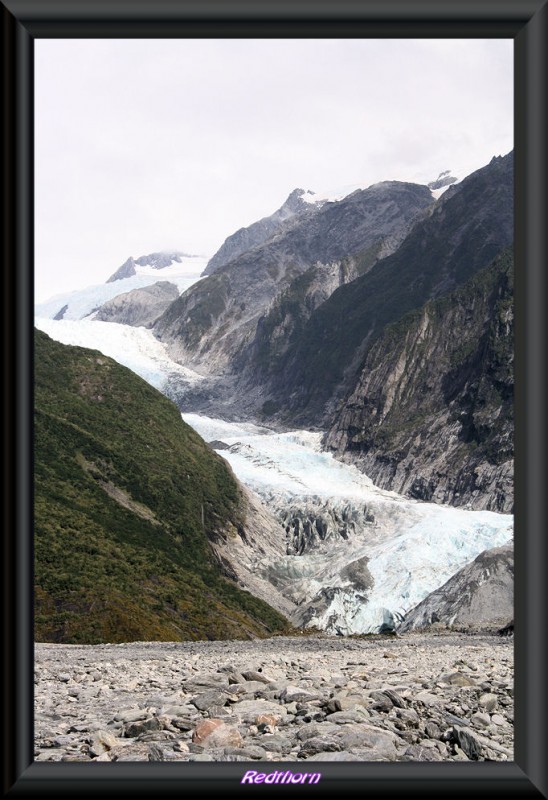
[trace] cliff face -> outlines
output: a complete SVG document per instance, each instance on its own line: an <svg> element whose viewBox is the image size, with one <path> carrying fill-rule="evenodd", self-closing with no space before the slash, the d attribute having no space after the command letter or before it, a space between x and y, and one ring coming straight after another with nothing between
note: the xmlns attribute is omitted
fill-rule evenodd
<svg viewBox="0 0 548 800"><path fill-rule="evenodd" d="M460 570L441 587L429 595L406 615L397 631L404 632L432 627L436 628L453 627L464 631L496 630L509 623L514 617L514 562L513 549L510 545L484 551L471 563Z"/></svg>
<svg viewBox="0 0 548 800"><path fill-rule="evenodd" d="M378 486L424 500L511 513L513 506L513 259L509 249L473 279L452 294L426 305L387 328L368 353L356 385L336 415L325 442L339 457L357 464Z"/></svg>
<svg viewBox="0 0 548 800"><path fill-rule="evenodd" d="M386 327L432 299L445 295L464 283L493 260L499 252L513 242L513 155L495 159L487 166L468 177L449 198L442 197L431 214L416 224L396 252L376 263L366 274L339 288L312 314L295 343L279 361L270 366L272 379L263 385L264 399L280 405L282 420L295 424L321 424L330 417L336 406L353 388L364 358Z"/></svg>
<svg viewBox="0 0 548 800"><path fill-rule="evenodd" d="M258 322L268 311L271 303L306 271L319 265L338 271L338 262L350 255L359 255L366 269L375 262L382 247L395 247L420 212L432 205L432 193L424 186L395 182L386 182L355 193L340 201L328 203L315 213L296 216L281 230L261 245L245 252L195 285L170 306L154 327L155 334L168 344L171 356L176 360L197 365L207 372L241 372L241 353L253 343ZM327 284L321 288L325 294L328 284L332 291L339 283L332 284L331 275L327 275Z"/></svg>
<svg viewBox="0 0 548 800"><path fill-rule="evenodd" d="M302 197L314 194L300 189L295 189L280 208L271 215L261 219L247 227L240 229L226 239L224 243L209 261L203 275L209 275L237 258L245 252L259 246L284 228L289 221L300 215L306 214L310 216L320 209L321 203L313 204L306 201Z"/></svg>

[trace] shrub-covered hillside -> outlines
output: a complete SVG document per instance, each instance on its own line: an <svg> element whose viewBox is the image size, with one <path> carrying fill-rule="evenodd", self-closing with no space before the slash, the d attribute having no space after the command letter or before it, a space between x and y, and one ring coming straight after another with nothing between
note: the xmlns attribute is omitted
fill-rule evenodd
<svg viewBox="0 0 548 800"><path fill-rule="evenodd" d="M247 638L288 631L288 623L278 612L224 578L207 539L243 525L240 491L231 470L181 418L176 406L126 368L96 351L62 345L37 330L35 336L35 633L37 641L74 643L233 638Z"/></svg>

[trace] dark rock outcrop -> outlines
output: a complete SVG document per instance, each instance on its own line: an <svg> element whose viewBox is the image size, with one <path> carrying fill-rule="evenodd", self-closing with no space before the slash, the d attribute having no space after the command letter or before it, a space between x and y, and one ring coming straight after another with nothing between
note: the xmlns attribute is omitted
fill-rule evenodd
<svg viewBox="0 0 548 800"><path fill-rule="evenodd" d="M262 373L262 399L281 405L281 419L292 424L320 424L337 413L337 403L341 404L361 378L361 370L368 352L381 336L386 326L399 320L411 311L419 309L428 301L448 294L489 264L513 239L513 154L491 160L490 164L469 176L449 198L441 197L431 214L416 224L396 252L378 262L365 274L350 283L341 286L315 310L291 348L279 359L271 358L266 376ZM248 365L248 374L253 375L255 365L251 359ZM315 217L315 224L320 222L320 214Z"/></svg>
<svg viewBox="0 0 548 800"><path fill-rule="evenodd" d="M424 500L508 512L513 510L513 257L509 249L457 291L410 314L386 329L368 353L355 388L336 415L326 441L339 457L357 464L378 486Z"/></svg>

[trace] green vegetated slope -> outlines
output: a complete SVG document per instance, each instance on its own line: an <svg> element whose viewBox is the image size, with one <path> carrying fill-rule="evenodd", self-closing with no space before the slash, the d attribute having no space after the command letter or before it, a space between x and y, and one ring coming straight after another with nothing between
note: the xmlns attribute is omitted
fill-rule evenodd
<svg viewBox="0 0 548 800"><path fill-rule="evenodd" d="M224 578L207 539L239 530L244 522L239 487L229 468L181 418L176 406L126 368L96 351L62 345L36 330L35 347L35 633L37 641L74 643L233 638L247 638L288 631L288 623L279 613Z"/></svg>

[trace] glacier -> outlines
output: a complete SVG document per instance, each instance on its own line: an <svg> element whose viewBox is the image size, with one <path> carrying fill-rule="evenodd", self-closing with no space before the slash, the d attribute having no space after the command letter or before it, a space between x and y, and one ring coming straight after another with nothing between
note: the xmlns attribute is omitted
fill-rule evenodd
<svg viewBox="0 0 548 800"><path fill-rule="evenodd" d="M258 566L277 588L282 588L300 606L293 622L344 635L375 632L395 627L404 614L484 550L511 542L513 534L513 516L487 511L473 511L413 500L379 488L355 467L335 460L332 454L321 450L322 433L308 431L276 432L254 424L232 423L195 414L182 414L183 418L227 460L238 478L258 494L284 527L288 540L288 555L277 562ZM291 542L291 532L298 520L308 520L311 533L297 553ZM349 567L361 562L369 580L352 577Z"/></svg>
<svg viewBox="0 0 548 800"><path fill-rule="evenodd" d="M287 555L267 563L260 553L254 555L256 572L298 605L292 621L301 627L317 627L329 633L345 635L376 632L394 628L403 615L484 550L512 542L513 520L511 515L461 509L413 500L379 488L355 467L338 461L331 454L322 450L322 432L300 430L281 432L250 422L230 422L184 411L182 416L229 464L241 482L258 495L279 523ZM86 319L53 320L38 316L35 325L59 342L93 348L127 366L164 394L184 396L181 387L195 385L205 379L199 374L170 360L165 347L148 329ZM105 285L126 291L123 280ZM147 278L151 283L160 276L157 272Z"/></svg>

